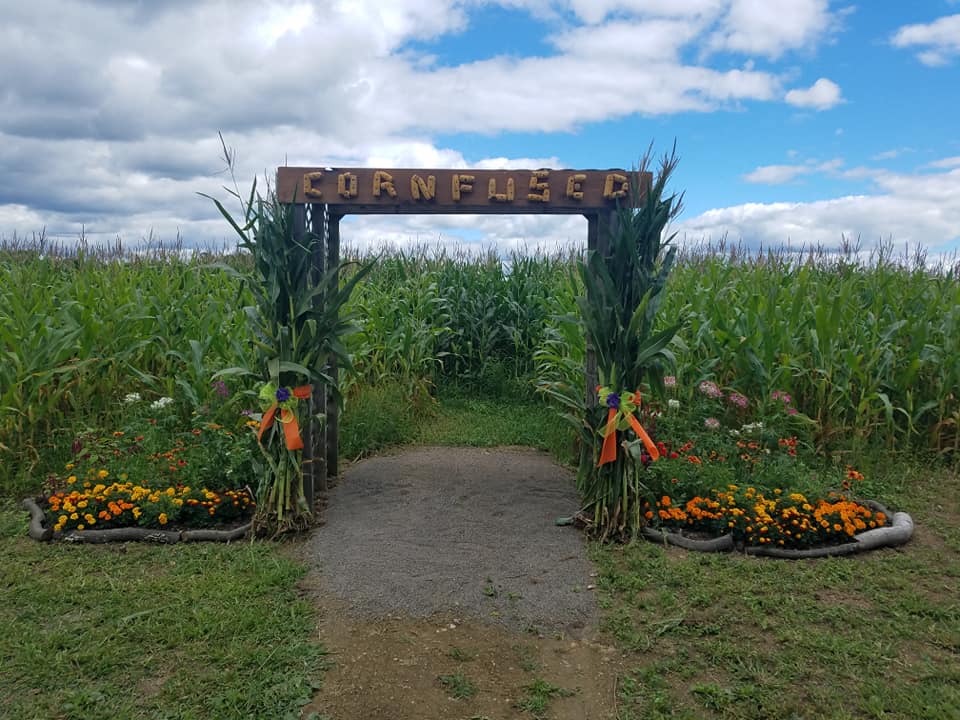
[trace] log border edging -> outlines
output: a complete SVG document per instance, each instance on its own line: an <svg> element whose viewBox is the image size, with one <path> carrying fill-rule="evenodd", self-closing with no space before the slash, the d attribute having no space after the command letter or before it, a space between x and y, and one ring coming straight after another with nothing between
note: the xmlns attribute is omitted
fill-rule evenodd
<svg viewBox="0 0 960 720"><path fill-rule="evenodd" d="M54 540L76 543L100 543L133 541L154 542L162 544L173 544L179 542L195 542L199 541L218 542L228 542L241 539L251 530L252 522L229 530L198 529L178 531L141 528L117 528L101 530L72 530L64 532L55 531L50 527L44 527L45 514L33 498L25 498L21 504L31 515L27 534L33 539L44 542Z"/></svg>
<svg viewBox="0 0 960 720"><path fill-rule="evenodd" d="M891 518L891 525L864 531L854 535L854 541L836 545L805 549L801 550L760 546L749 546L741 548L744 553L751 556L760 556L784 559L808 559L848 555L886 547L893 547L905 544L911 539L914 531L914 523L910 515L904 512L890 513L882 504L868 500L857 500L862 504ZM733 551L737 548L732 536L725 535L707 540L700 540L687 537L679 533L645 527L641 531L644 538L653 542L672 545L689 550L701 552L714 552Z"/></svg>

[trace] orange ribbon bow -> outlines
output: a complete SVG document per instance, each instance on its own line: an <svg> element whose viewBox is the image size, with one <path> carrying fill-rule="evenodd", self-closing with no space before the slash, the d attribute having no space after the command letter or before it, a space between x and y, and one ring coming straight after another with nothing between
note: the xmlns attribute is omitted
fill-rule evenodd
<svg viewBox="0 0 960 720"><path fill-rule="evenodd" d="M296 415L293 411L285 408L280 408L280 417L279 421L283 428L287 449L292 450L299 450L304 447ZM264 413L258 434L258 440L262 441L262 434L273 424L279 404L275 401L271 407ZM312 385L305 385L292 389L291 394L298 399L303 400L308 399L312 392Z"/></svg>
<svg viewBox="0 0 960 720"><path fill-rule="evenodd" d="M637 436L643 443L654 462L659 459L660 453L650 437L633 414L635 410L639 410L641 397L639 390L626 399L620 400L617 406L610 406L605 431L605 436L599 461L598 467L616 460L617 454L616 438L618 421L621 417L626 420ZM613 395L609 391L606 396Z"/></svg>

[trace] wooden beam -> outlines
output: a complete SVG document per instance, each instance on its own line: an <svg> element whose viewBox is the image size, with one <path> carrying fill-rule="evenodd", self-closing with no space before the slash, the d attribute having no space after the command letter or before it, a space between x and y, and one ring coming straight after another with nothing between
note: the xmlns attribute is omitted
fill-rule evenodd
<svg viewBox="0 0 960 720"><path fill-rule="evenodd" d="M332 214L461 214L584 214L613 209L617 203L632 202L631 183L639 183L641 190L647 186L649 173L640 175L620 169L600 170L547 169L525 170L382 169L361 168L281 167L277 173L277 197L284 203L327 203Z"/></svg>

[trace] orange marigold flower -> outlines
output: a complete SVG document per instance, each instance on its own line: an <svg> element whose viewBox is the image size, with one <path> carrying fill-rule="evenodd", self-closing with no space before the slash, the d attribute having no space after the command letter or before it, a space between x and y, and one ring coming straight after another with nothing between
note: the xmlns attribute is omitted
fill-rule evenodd
<svg viewBox="0 0 960 720"><path fill-rule="evenodd" d="M668 496L664 495L661 499L660 504L664 507L670 507L671 503L671 500Z"/></svg>

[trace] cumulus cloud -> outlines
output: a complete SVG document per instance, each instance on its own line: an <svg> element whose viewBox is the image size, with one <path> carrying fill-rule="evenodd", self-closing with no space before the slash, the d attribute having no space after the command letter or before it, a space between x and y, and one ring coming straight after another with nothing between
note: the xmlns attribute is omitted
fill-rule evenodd
<svg viewBox="0 0 960 720"><path fill-rule="evenodd" d="M712 36L709 46L716 50L725 50L776 59L788 51L813 47L822 39L835 21L830 11L827 0L733 0L719 28Z"/></svg>
<svg viewBox="0 0 960 720"><path fill-rule="evenodd" d="M843 238L860 238L867 243L890 239L896 243L927 247L931 252L953 251L960 247L960 167L943 172L902 174L879 171L872 173L877 192L806 203L789 202L751 203L710 210L679 224L678 229L689 241L729 239L743 242L749 247L809 246L837 247Z"/></svg>
<svg viewBox="0 0 960 720"><path fill-rule="evenodd" d="M960 55L960 13L942 17L928 24L912 24L901 27L892 35L891 42L895 47L916 49L918 60L929 66L941 66L947 64Z"/></svg>
<svg viewBox="0 0 960 720"><path fill-rule="evenodd" d="M787 92L785 98L786 102L794 106L802 108L811 108L817 110L824 110L829 109L842 102L841 91L839 86L831 80L824 78L820 78L810 87L806 89L794 89Z"/></svg>
<svg viewBox="0 0 960 720"><path fill-rule="evenodd" d="M236 0L230 3L194 0L34 0L6 5L0 31L0 62L4 77L0 115L0 234L46 228L59 232L119 234L138 239L149 233L200 243L225 239L222 221L197 191L223 196L224 175L218 131L238 150L238 183L243 191L256 176L270 178L279 164L478 167L561 166L570 162L547 150L538 158L537 150L465 155L457 134L563 133L566 138L601 122L633 116L660 117L683 112L705 113L739 108L743 102L782 102L784 77L775 67L757 68L749 56L735 69L714 60L718 52L772 58L814 47L831 31L831 11L821 0L774 1L781 22L773 23L766 3L731 0L499 0L502 5L529 10L548 22L541 56L489 56L446 64L410 44L462 32L483 0L329 0ZM490 231L509 244L523 237L565 237L563 220L520 218ZM418 226L404 218L399 234ZM444 232L463 227L451 219Z"/></svg>
<svg viewBox="0 0 960 720"><path fill-rule="evenodd" d="M928 167L945 169L960 168L960 156L955 156L929 162Z"/></svg>
<svg viewBox="0 0 960 720"><path fill-rule="evenodd" d="M804 164L790 164L761 166L743 176L744 181L751 183L776 185L789 183L801 176L819 172L831 172L840 168L843 164L842 159L834 159L830 161L818 163L814 161L809 161Z"/></svg>

